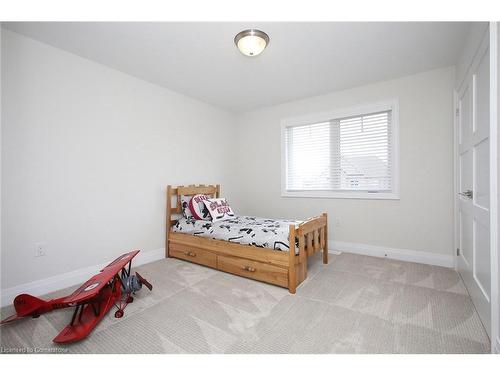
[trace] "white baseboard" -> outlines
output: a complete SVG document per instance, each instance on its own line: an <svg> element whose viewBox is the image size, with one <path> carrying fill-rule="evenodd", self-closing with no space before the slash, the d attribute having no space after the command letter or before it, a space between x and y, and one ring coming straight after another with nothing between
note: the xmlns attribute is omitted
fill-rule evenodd
<svg viewBox="0 0 500 375"><path fill-rule="evenodd" d="M446 267L450 268L454 268L454 260L452 255L439 254L427 252L403 249L390 248L386 247L363 244L337 241L329 241L329 246L330 252L337 251L359 254L378 257L384 257L399 260Z"/></svg>
<svg viewBox="0 0 500 375"><path fill-rule="evenodd" d="M23 284L13 287L5 289L1 291L1 306L10 305L17 294L28 293L37 296L41 296L45 294L76 285L84 282L97 273L113 260L111 258L110 261L102 264L87 267L39 280ZM165 257L165 250L163 248L144 252L141 251L134 259L133 265L137 266L159 260Z"/></svg>

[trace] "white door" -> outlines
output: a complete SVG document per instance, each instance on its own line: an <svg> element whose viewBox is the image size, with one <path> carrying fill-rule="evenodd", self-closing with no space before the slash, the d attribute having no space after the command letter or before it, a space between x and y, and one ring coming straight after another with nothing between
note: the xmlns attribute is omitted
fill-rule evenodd
<svg viewBox="0 0 500 375"><path fill-rule="evenodd" d="M459 246L457 266L484 325L489 335L491 323L490 298L491 284L490 254L489 193L489 47L480 48L480 51L471 67L471 71L464 82L458 95L458 168L459 172L458 185L458 240Z"/></svg>

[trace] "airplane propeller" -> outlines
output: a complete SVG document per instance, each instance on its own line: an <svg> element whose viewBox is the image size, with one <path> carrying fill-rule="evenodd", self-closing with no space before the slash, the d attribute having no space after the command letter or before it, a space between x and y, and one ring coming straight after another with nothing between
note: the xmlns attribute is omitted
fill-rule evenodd
<svg viewBox="0 0 500 375"><path fill-rule="evenodd" d="M136 275L141 284L145 285L150 291L151 291L153 287L151 283L150 283L137 272L136 271Z"/></svg>

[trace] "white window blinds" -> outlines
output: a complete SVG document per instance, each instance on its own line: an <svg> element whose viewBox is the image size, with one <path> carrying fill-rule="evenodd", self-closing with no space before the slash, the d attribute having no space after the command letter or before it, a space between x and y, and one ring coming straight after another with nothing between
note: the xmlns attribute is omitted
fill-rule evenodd
<svg viewBox="0 0 500 375"><path fill-rule="evenodd" d="M392 148L391 110L336 119L325 122L306 125L285 127L286 167L286 175L285 182L287 191L352 191L375 192L391 192L392 188L393 165L391 152Z"/></svg>

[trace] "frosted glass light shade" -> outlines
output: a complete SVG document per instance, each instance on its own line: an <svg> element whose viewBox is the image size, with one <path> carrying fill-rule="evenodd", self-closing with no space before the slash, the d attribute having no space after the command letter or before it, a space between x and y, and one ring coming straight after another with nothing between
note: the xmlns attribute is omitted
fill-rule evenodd
<svg viewBox="0 0 500 375"><path fill-rule="evenodd" d="M249 29L250 30L245 30L237 34L234 40L236 45L242 54L252 57L259 55L266 47L269 41L269 38L267 34L259 30Z"/></svg>

